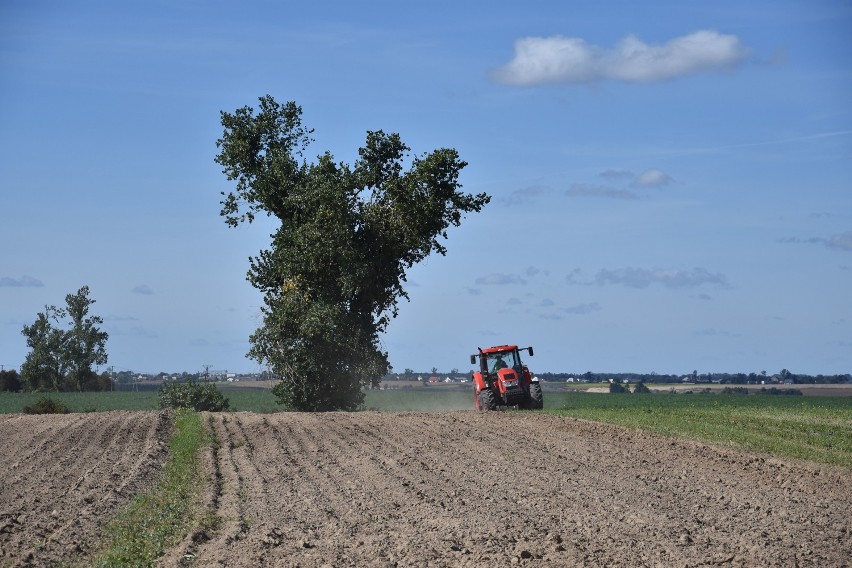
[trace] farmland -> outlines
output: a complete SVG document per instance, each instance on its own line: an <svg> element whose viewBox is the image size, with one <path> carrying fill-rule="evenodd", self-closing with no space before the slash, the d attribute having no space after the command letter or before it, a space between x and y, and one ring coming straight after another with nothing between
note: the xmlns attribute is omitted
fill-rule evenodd
<svg viewBox="0 0 852 568"><path fill-rule="evenodd" d="M852 398L694 395L598 395L551 391L545 413L513 412L478 413L468 410L471 394L466 390L434 389L427 392L369 391L365 406L383 411L319 414L270 412L276 405L254 407L265 412L201 413L201 421L214 436L203 448L196 518L166 553L166 564L249 566L395 565L400 566L563 565L610 566L700 565L841 566L852 554L850 433L852 429ZM167 466L172 414L158 411L111 411L48 416L1 415L0 424L8 445L0 468L0 566L84 564L100 557L109 525L137 497L156 485ZM81 410L157 403L151 393L63 393L65 402ZM271 401L268 390L226 391L239 410ZM7 407L33 402L21 394L0 400Z"/></svg>

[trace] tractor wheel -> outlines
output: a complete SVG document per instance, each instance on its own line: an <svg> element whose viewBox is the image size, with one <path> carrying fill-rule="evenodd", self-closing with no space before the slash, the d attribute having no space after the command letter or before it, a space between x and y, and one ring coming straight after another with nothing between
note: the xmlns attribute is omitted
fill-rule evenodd
<svg viewBox="0 0 852 568"><path fill-rule="evenodd" d="M491 411L496 410L497 406L493 391L487 388L480 391L478 395L477 402L477 406L478 410L483 411Z"/></svg>
<svg viewBox="0 0 852 568"><path fill-rule="evenodd" d="M543 409L543 395L541 385L537 383L532 383L530 387L529 395L530 393L529 408L532 409Z"/></svg>
<svg viewBox="0 0 852 568"><path fill-rule="evenodd" d="M476 389L475 385L473 390L474 400L474 406L476 410L480 410L479 394Z"/></svg>

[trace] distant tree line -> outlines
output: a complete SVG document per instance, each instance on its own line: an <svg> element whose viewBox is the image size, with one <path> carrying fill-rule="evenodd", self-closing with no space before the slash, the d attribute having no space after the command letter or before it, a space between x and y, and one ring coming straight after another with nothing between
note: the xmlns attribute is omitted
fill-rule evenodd
<svg viewBox="0 0 852 568"><path fill-rule="evenodd" d="M595 383L608 381L638 383L679 383L685 379L689 382L700 383L735 384L770 384L774 382L792 384L833 384L852 383L852 374L818 375L798 374L783 369L778 373L770 376L764 371L757 373L699 373L695 371L683 374L634 373L627 372L617 373L597 373L589 371L583 373L565 372L550 372L534 373L541 381L564 382L570 378ZM415 380L419 377L427 377L432 375L456 377L470 375L471 371L461 372L455 368L449 371L440 372L434 367L429 371L417 372L409 368L399 373L391 373L385 376L384 381L407 380Z"/></svg>

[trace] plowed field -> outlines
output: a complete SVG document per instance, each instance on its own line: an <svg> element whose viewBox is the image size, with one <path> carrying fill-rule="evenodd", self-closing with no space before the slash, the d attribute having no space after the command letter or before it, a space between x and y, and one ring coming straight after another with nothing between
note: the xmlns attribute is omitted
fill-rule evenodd
<svg viewBox="0 0 852 568"><path fill-rule="evenodd" d="M0 566L35 566L74 565L91 555L99 544L104 527L132 497L145 489L156 477L167 455L171 424L169 414L164 412L108 412L64 415L0 415L0 435L2 439L2 460L0 464Z"/></svg>
<svg viewBox="0 0 852 568"><path fill-rule="evenodd" d="M758 456L659 437L588 422L527 413L476 413L471 411L435 414L210 414L205 417L221 444L210 457L217 488L208 500L226 522L210 541L184 549L202 566L504 566L514 564L542 566L844 566L852 560L852 474L837 469Z"/></svg>
<svg viewBox="0 0 852 568"><path fill-rule="evenodd" d="M226 566L747 566L845 566L852 560L852 473L844 470L670 439L594 423L539 414L465 411L444 413L204 414L204 419L219 441L204 456L210 479L204 497L207 505L223 520L216 532L190 535L163 560L165 565ZM0 565L74 565L84 561L98 543L103 525L130 497L150 483L163 461L169 427L165 413L109 413L60 416L0 416L4 445L0 476Z"/></svg>

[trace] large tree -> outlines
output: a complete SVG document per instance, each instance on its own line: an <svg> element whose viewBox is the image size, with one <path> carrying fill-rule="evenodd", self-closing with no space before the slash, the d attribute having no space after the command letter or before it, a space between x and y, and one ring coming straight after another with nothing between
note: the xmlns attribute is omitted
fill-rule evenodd
<svg viewBox="0 0 852 568"><path fill-rule="evenodd" d="M75 390L98 389L102 388L92 366L106 364L108 357L106 351L107 333L97 327L104 322L99 316L89 316L89 307L96 302L88 297L89 288L83 285L75 294L66 294L66 309L46 305L44 312L39 313L34 324L24 326L22 332L31 350L21 368L21 377L28 390ZM63 330L60 326L68 319L69 329Z"/></svg>
<svg viewBox="0 0 852 568"><path fill-rule="evenodd" d="M247 106L220 116L224 131L216 158L228 180L236 182L236 190L223 194L221 213L229 227L252 221L257 213L276 217L280 223L273 235L270 248L249 259L248 281L263 293L262 324L251 337L250 357L268 364L281 380L274 390L280 402L295 410L353 410L363 402L362 386L375 384L391 369L378 337L397 314L399 298L408 298L404 286L407 270L434 251L444 255L448 227L460 225L463 213L479 211L491 198L485 194L471 195L460 192L459 171L466 166L454 149L444 148L414 157L398 135L371 130L355 164L337 163L328 151L309 162L304 158L313 131L302 125L302 109L294 102L280 104L267 95L259 99L259 111Z"/></svg>

